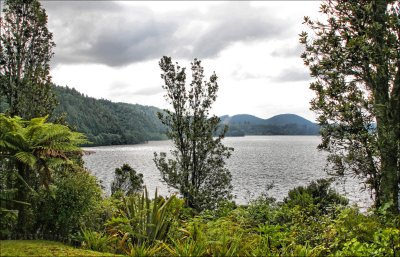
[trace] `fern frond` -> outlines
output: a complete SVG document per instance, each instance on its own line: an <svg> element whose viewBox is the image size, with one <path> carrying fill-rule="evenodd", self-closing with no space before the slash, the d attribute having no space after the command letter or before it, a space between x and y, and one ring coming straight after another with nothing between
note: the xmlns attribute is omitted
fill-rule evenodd
<svg viewBox="0 0 400 257"><path fill-rule="evenodd" d="M28 152L17 152L14 156L17 160L26 165L32 168L34 168L36 164L36 160L37 161L35 156Z"/></svg>

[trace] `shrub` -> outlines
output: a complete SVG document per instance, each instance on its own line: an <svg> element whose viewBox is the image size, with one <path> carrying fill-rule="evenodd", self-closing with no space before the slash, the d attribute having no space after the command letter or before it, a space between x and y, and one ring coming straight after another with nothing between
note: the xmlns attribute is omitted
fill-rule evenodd
<svg viewBox="0 0 400 257"><path fill-rule="evenodd" d="M251 200L249 205L247 207L247 211L246 213L250 223L256 226L267 222L269 223L274 222L275 218L275 214L277 209L277 205L274 198L270 197L266 194L262 194L262 195L253 200Z"/></svg>
<svg viewBox="0 0 400 257"><path fill-rule="evenodd" d="M83 219L84 215L96 207L97 203L101 201L101 196L102 192L96 178L87 171L83 170L79 171L75 171L56 173L54 177L54 183L50 190L43 189L39 193L36 205L37 221L37 226L40 233L56 236L64 238L79 232L81 225L84 221Z"/></svg>
<svg viewBox="0 0 400 257"><path fill-rule="evenodd" d="M316 181L312 181L308 186L304 187L300 186L293 189L289 191L288 196L284 199L284 203L290 207L299 206L304 210L310 212L308 213L312 215L333 213L334 207L338 205L345 206L348 204L348 200L344 197L340 195L334 190L330 186L333 180L327 179L321 179Z"/></svg>
<svg viewBox="0 0 400 257"><path fill-rule="evenodd" d="M98 232L90 230L82 229L82 246L86 249L88 249L101 252L106 252L110 250L110 242L112 241L112 237L109 236L103 232Z"/></svg>
<svg viewBox="0 0 400 257"><path fill-rule="evenodd" d="M146 187L142 195L133 195L123 198L123 207L117 211L115 216L108 220L106 224L110 233L119 237L118 247L121 251L128 252L134 247L146 244L150 245L155 243L157 241L164 241L167 239L169 231L174 223L176 218L178 215L183 202L173 196L167 199L159 197L156 189L154 200L151 200L148 195Z"/></svg>
<svg viewBox="0 0 400 257"><path fill-rule="evenodd" d="M115 169L114 178L114 179L111 184L111 195L113 195L119 192L125 195L127 195L139 192L143 190L143 174L139 173L138 173L131 167L127 164L123 164L121 168L119 168Z"/></svg>

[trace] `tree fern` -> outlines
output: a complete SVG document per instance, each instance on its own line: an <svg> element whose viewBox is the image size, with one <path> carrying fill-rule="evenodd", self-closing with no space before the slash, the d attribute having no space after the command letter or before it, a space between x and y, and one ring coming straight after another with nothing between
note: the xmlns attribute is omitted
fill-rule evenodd
<svg viewBox="0 0 400 257"><path fill-rule="evenodd" d="M68 127L62 125L49 123L47 121L47 117L35 118L27 121L17 117L8 117L4 114L0 114L0 167L5 168L5 176L2 177L0 198L8 199L8 206L11 208L18 208L20 217L25 206L17 206L13 203L22 202L29 202L29 195L43 185L48 188L51 182L53 173L62 170L66 170L67 167L74 169L78 168L81 169L74 161L74 159L79 159L82 154L82 151L79 145L87 142L83 134L71 131ZM12 185L19 190L16 198L10 199L3 196L4 190L13 189L8 185ZM18 223L23 227L23 222Z"/></svg>

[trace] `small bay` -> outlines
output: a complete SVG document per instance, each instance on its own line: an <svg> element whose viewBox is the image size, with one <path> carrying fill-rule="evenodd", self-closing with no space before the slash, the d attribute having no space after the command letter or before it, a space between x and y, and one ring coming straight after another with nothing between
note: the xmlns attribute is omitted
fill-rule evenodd
<svg viewBox="0 0 400 257"><path fill-rule="evenodd" d="M317 146L321 140L319 136L247 136L245 137L229 137L224 139L224 144L235 149L230 159L227 160L227 166L232 175L233 192L236 197L235 201L240 204L244 204L265 192L279 200L283 199L289 190L298 186L304 186L314 180L330 177L325 170L326 162L326 153L317 150ZM88 147L83 149L92 153L84 156L85 165L92 173L98 177L108 194L110 190L110 184L113 178L114 170L126 163L144 176L144 181L150 193L154 193L156 187L161 195L167 195L173 193L175 189L169 189L166 184L162 181L161 176L153 161L154 152L169 152L172 148L172 143L168 141L151 141L145 144L114 146ZM367 191L361 193L362 185L356 178L348 177L345 179L341 179L334 183L334 187L341 193L346 195L352 203L364 208L372 204ZM272 190L265 191L268 184L273 184Z"/></svg>

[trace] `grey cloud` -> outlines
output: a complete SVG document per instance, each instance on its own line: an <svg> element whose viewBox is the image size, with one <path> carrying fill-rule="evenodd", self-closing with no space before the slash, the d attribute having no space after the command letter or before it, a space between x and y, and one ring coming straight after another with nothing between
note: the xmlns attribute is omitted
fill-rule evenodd
<svg viewBox="0 0 400 257"><path fill-rule="evenodd" d="M291 69L286 69L284 70L276 76L271 78L273 81L282 82L286 82L305 81L309 81L311 78L309 74L306 69L290 68Z"/></svg>
<svg viewBox="0 0 400 257"><path fill-rule="evenodd" d="M122 66L167 55L190 60L195 57L208 58L218 55L223 49L236 42L245 42L283 37L287 31L285 22L273 16L273 11L265 8L253 7L247 2L226 2L211 8L204 14L195 9L173 14L157 15L147 7L137 7L123 6L115 2L107 1L89 1L85 2L77 1L46 1L42 3L49 16L49 28L53 31L56 45L53 64L64 63L98 63L110 66ZM188 25L192 21L207 23L206 29L199 31L192 31Z"/></svg>
<svg viewBox="0 0 400 257"><path fill-rule="evenodd" d="M195 42L194 52L196 52L200 58L209 57L213 57L226 47L235 42L246 42L269 38L276 38L282 36L285 32L285 25L284 21L280 20L273 16L272 12L263 8L258 9L250 6L248 2L239 2L226 3L218 8L214 8L209 15L212 21L210 29Z"/></svg>
<svg viewBox="0 0 400 257"><path fill-rule="evenodd" d="M168 43L168 35L174 32L175 25L168 21L156 21L152 12L146 8L127 8L119 5L113 2L86 2L82 3L78 2L46 2L45 6L49 15L49 24L54 33L57 45L55 52L54 63L99 63L111 66L121 66L140 61L153 58L162 55L162 51Z"/></svg>
<svg viewBox="0 0 400 257"><path fill-rule="evenodd" d="M295 44L297 45L288 46L290 45L285 45L280 48L278 48L271 52L271 56L278 57L300 57L301 54L304 50L303 46L299 44Z"/></svg>
<svg viewBox="0 0 400 257"><path fill-rule="evenodd" d="M104 63L113 66L125 65L130 63L149 59L162 56L162 50L168 47L168 40L161 41L162 37L167 39L169 33L172 33L168 24L159 24L156 26L151 22L147 21L132 30L127 27L122 27L118 30L112 31L108 34L102 34L98 36L89 50L84 50L77 54L88 56L92 62L99 63Z"/></svg>

